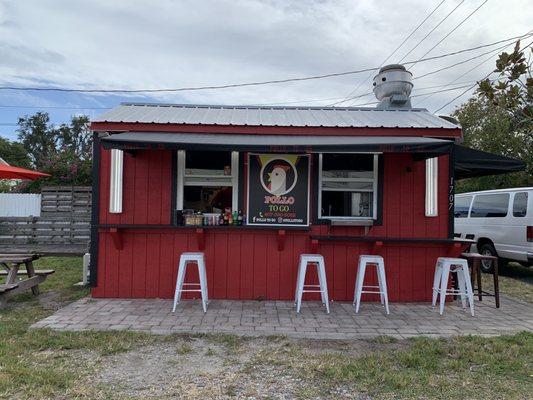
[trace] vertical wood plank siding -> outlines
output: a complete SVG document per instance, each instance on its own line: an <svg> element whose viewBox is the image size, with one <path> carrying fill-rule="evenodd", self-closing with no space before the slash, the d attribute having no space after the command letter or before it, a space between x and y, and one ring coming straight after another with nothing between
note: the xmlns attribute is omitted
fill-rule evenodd
<svg viewBox="0 0 533 400"><path fill-rule="evenodd" d="M238 299L272 299L291 300L294 295L297 263L300 254L310 250L310 234L328 234L328 226L315 225L308 231L287 231L284 251L277 251L277 230L223 229L205 230L205 250L209 290L211 298ZM179 256L183 251L199 251L194 229L147 230L123 230L123 250L117 250L109 233L102 229L99 237L98 284L93 290L94 297L172 298ZM424 206L425 162L413 160L410 154L386 154L384 158L383 207L383 224L371 228L369 235L391 237L415 237L446 238L448 233L448 156L439 157L439 217L425 217ZM155 150L139 151L135 157L124 155L124 202L122 214L114 215L108 213L109 179L109 152L103 150L101 161L100 224L170 224L172 152ZM380 253L384 256L391 301L430 301L433 272L436 258L447 254L448 245L396 244L385 244ZM319 244L319 252L325 256L328 283L331 299L339 301L352 301L353 295L358 255L371 252L371 243L336 243L328 242ZM364 235L364 227L331 227L329 233L336 235ZM186 279L197 279L195 268L190 268ZM367 274L368 282L377 282L373 271ZM378 300L374 294L366 299Z"/></svg>

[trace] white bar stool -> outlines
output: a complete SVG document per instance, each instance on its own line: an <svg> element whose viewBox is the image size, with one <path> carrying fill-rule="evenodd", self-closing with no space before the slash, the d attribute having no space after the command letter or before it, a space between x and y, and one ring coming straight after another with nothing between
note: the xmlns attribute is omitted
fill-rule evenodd
<svg viewBox="0 0 533 400"><path fill-rule="evenodd" d="M354 298L355 312L359 313L360 303L362 293L369 293L380 294L381 304L385 306L386 314L389 314L388 297L387 290L386 277L383 257L376 255L360 255L355 287ZM377 267L378 279L379 286L374 286L364 285L364 279L367 265L373 265ZM379 289L378 291L374 290L363 290L366 289Z"/></svg>
<svg viewBox="0 0 533 400"><path fill-rule="evenodd" d="M445 297L448 295L460 295L463 308L466 310L466 299L468 299L471 315L474 316L473 290L472 289L467 259L457 258L439 257L437 261L434 278L432 306L435 307L438 295L440 295L440 314L443 314L445 302ZM458 279L458 289L448 289L449 272L456 272Z"/></svg>
<svg viewBox="0 0 533 400"><path fill-rule="evenodd" d="M325 305L327 313L329 314L329 303L324 259L322 255L316 254L301 254L300 257L296 287L295 300L296 308L296 312L300 313L301 304L303 293L307 293L312 292L321 294L322 305ZM305 285L305 280L308 264L316 264L319 283L319 285Z"/></svg>
<svg viewBox="0 0 533 400"><path fill-rule="evenodd" d="M201 292L201 298L204 314L207 310L208 298L208 293L206 273L205 260L204 253L200 252L192 253L194 252L185 252L181 254L176 284L174 300L172 312L174 313L177 305L180 301L182 292ZM196 263L198 268L200 283L185 283L184 281L186 273L187 263ZM197 287L193 289L184 289L183 286L190 287Z"/></svg>

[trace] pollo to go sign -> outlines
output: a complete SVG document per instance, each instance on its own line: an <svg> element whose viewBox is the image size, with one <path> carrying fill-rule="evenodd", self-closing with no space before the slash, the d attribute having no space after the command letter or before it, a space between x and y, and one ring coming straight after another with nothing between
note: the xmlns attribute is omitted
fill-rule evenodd
<svg viewBox="0 0 533 400"><path fill-rule="evenodd" d="M248 171L247 224L252 225L291 226L309 226L309 155L301 154L258 154L250 153L248 157Z"/></svg>

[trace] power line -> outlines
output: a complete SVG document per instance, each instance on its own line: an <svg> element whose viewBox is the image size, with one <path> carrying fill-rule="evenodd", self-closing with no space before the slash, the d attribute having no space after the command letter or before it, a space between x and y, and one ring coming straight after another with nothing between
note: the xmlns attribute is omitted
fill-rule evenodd
<svg viewBox="0 0 533 400"><path fill-rule="evenodd" d="M483 0L485 1L481 4L462 20L447 34L439 41L425 53L419 58L422 58L426 56L434 49L439 45L455 31L474 14L489 1L487 0ZM415 66L416 65L418 61L412 65L411 68Z"/></svg>
<svg viewBox="0 0 533 400"><path fill-rule="evenodd" d="M493 59L494 55L496 55L500 51L510 46L511 45L507 45L502 48L498 48L497 52L491 52L494 54L492 54L481 62L477 64L473 67L457 77L453 80L448 83L447 86L452 84L463 77L464 76L468 74L474 70L478 68L487 62ZM433 94L429 94L425 100L429 99ZM530 42L530 44L526 46L526 48L530 46L533 42Z"/></svg>
<svg viewBox="0 0 533 400"><path fill-rule="evenodd" d="M416 49L421 43L425 41L425 39L431 35L442 23L446 21L447 18L451 15L463 4L465 0L463 0L453 9L429 32L409 51L400 59L398 63L401 63L403 59L404 59Z"/></svg>
<svg viewBox="0 0 533 400"><path fill-rule="evenodd" d="M403 41L394 50L380 65L380 67L385 64L385 62L391 58L412 36L437 10L446 0L442 0L426 17L423 21L419 23ZM353 94L357 92L364 82L368 81L368 79L372 77L372 72L368 77L361 81L357 87L348 94L345 98L346 99L353 95ZM335 105L340 102L332 104Z"/></svg>
<svg viewBox="0 0 533 400"><path fill-rule="evenodd" d="M113 108L111 107L86 107L76 106L72 107L66 106L35 106L15 105L0 105L0 108L12 108L35 109L55 109L78 110L107 110Z"/></svg>
<svg viewBox="0 0 533 400"><path fill-rule="evenodd" d="M490 72L484 77L479 81L478 81L473 85L468 88L463 92L442 106L438 109L433 112L436 113L446 107L450 104L456 100L461 97L472 89L482 81L486 79L495 72L494 70ZM522 50L526 48L527 48L533 44L533 42L530 42L530 43L522 48ZM497 79L493 80L491 81L496 81Z"/></svg>
<svg viewBox="0 0 533 400"><path fill-rule="evenodd" d="M367 68L343 72L305 77L253 82L222 85L217 85L193 87L189 87L162 89L81 89L54 87L29 87L7 86L0 86L0 90L35 91L49 91L70 92L93 93L145 93L193 91L222 89L239 87L254 86L292 82L320 79L349 75L373 71L379 69L379 67ZM418 60L405 62L406 65L438 59L447 57L492 46L507 41L523 37L523 35L518 36L483 45L473 47L439 55L425 58Z"/></svg>
<svg viewBox="0 0 533 400"><path fill-rule="evenodd" d="M497 53L510 45L508 42L504 46L500 46L495 50L493 49L462 61L431 71L422 75L417 76L412 79L415 80L447 70L456 66L461 65L476 59L487 54L492 54ZM356 96L347 98L344 98L343 100L327 105L329 106L333 106L349 101L363 97L373 94L373 91ZM521 36L512 38L513 42L511 44L514 43L514 39L518 38L522 39L531 37L533 35L530 31L525 34ZM466 73L459 76L456 80L457 80L466 75ZM423 88L415 88L415 90L419 90ZM450 84L456 81L454 79ZM449 85L443 85L448 87ZM471 71L470 69L467 73ZM509 42L509 40L506 41Z"/></svg>
<svg viewBox="0 0 533 400"><path fill-rule="evenodd" d="M495 49L479 54L471 58L443 67L415 77L412 79L415 80L420 79L430 75L432 75L442 71L447 70L456 66L461 65L485 55L497 53L512 44L514 44L514 40L512 43L508 43ZM519 38L524 39L531 37L533 35L532 31L530 31Z"/></svg>

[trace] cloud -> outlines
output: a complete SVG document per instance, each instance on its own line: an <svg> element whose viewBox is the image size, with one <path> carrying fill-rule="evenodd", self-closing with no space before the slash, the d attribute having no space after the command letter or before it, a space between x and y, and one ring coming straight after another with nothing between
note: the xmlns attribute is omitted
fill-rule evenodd
<svg viewBox="0 0 533 400"><path fill-rule="evenodd" d="M195 1L190 0L126 1L95 0L91 1L30 0L16 2L0 1L0 82L7 83L110 88L153 88L234 83L321 74L379 65L385 58L436 5L437 1L407 0L400 3L396 1L345 0ZM189 92L151 96L152 101L240 104L253 103L281 103L302 100L343 97L352 91L368 74L316 81L215 91ZM533 17L530 5L526 0L490 1L466 23L430 54L432 55L490 42L526 32ZM408 58L417 59L482 1L466 2ZM449 0L397 54L402 55L427 33L459 0ZM415 88L447 83L476 64L472 63L417 81ZM464 55L418 65L413 70L415 76L469 57ZM415 105L436 109L459 92L450 92L432 96L425 104L414 100ZM475 81L493 68L490 62L464 77L461 81ZM357 93L363 93L372 89L368 79ZM303 103L322 106L333 101ZM374 101L371 95L361 101ZM107 102L116 98L105 96ZM40 94L32 94L38 100Z"/></svg>

